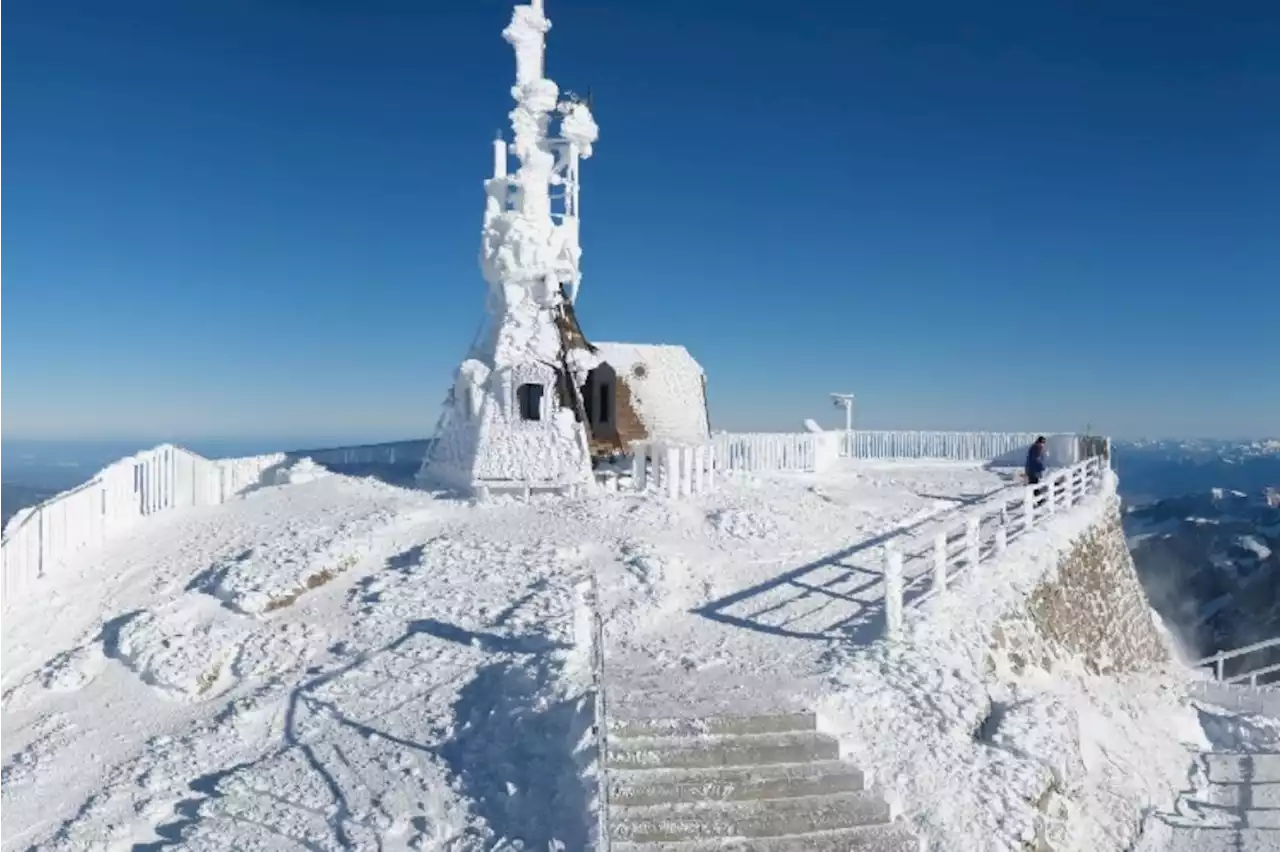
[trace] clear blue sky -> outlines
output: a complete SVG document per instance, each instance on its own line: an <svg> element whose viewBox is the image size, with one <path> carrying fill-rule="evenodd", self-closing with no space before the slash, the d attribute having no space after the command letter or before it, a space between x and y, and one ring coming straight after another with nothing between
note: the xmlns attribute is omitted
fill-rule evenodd
<svg viewBox="0 0 1280 852"><path fill-rule="evenodd" d="M795 430L806 415L836 422L827 391L854 391L867 427L1101 429L1119 435L1255 435L1280 433L1280 6L1277 2L823 2L550 0L549 72L565 89L592 89L602 137L584 168L584 283L578 306L589 338L685 343L708 371L715 427ZM511 7L497 0L275 0L271 2L45 0L5 5L3 424L4 437L410 437L430 434L445 387L480 318L483 284L475 262L490 139L506 123L514 58L500 36Z"/></svg>

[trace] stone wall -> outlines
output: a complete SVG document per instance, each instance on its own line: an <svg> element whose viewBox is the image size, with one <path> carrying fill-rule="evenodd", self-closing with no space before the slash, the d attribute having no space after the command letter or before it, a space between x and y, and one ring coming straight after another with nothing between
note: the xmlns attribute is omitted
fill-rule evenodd
<svg viewBox="0 0 1280 852"><path fill-rule="evenodd" d="M1159 669L1171 661L1169 637L1160 629L1142 588L1121 527L1118 501L1113 501L1095 523L1073 541L1056 566L1033 590L1023 611L1005 618L992 630L992 643L997 665L1006 661L1016 675L1029 663L1050 671L1056 661L1069 658L1095 674L1102 674Z"/></svg>
<svg viewBox="0 0 1280 852"><path fill-rule="evenodd" d="M1169 661L1169 650L1154 618L1141 585L1121 527L1118 503L1112 505L1100 521L1079 539L1060 562L1056 578L1037 587L1029 603L1029 616L1046 639L1079 656L1097 673L1151 668Z"/></svg>

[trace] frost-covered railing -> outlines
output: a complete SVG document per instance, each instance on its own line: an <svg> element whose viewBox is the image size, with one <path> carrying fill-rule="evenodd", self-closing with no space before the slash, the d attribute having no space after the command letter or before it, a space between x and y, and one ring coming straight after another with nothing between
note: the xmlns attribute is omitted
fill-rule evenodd
<svg viewBox="0 0 1280 852"><path fill-rule="evenodd" d="M602 605L597 578L593 571L588 579L576 587L578 612L586 616L586 623L577 627L578 641L588 643L590 673L594 691L594 734L597 757L596 783L598 788L597 839L595 848L604 852L610 845L609 819L608 738L607 697L605 668L603 620L601 614Z"/></svg>
<svg viewBox="0 0 1280 852"><path fill-rule="evenodd" d="M829 468L838 458L841 433L829 432L805 432L801 433L719 433L711 436L711 442L715 453L717 468L722 471L755 472L820 472Z"/></svg>
<svg viewBox="0 0 1280 852"><path fill-rule="evenodd" d="M653 491L672 498L710 491L715 487L717 455L714 444L686 445L651 442L633 444L632 449L632 465L629 479L621 482L620 487L642 492Z"/></svg>
<svg viewBox="0 0 1280 852"><path fill-rule="evenodd" d="M828 469L841 457L868 460L921 459L964 462L1000 462L1020 467L1030 445L1043 433L1048 438L1049 460L1059 466L1068 466L1086 457L1104 454L1094 439L1065 433L999 432L878 431L856 430L851 432L839 431L788 433L721 433L712 436L720 470L750 472L821 472Z"/></svg>
<svg viewBox="0 0 1280 852"><path fill-rule="evenodd" d="M1235 649L1220 651L1197 662L1195 667L1212 667L1215 679L1227 683L1242 683L1247 682L1252 686L1258 685L1258 678L1268 674L1280 672L1280 664L1273 664L1249 668L1247 663L1228 677L1225 673L1225 664L1227 660L1238 658L1279 645L1280 645L1280 636Z"/></svg>
<svg viewBox="0 0 1280 852"><path fill-rule="evenodd" d="M932 459L962 461L988 461L1019 451L1025 452L1041 433L1029 432L956 432L934 431L878 431L856 430L852 432L841 432L841 456L862 459Z"/></svg>
<svg viewBox="0 0 1280 852"><path fill-rule="evenodd" d="M298 451L289 453L292 458L308 457L318 464L328 466L365 465L417 465L421 463L432 443L431 439L416 439L403 441Z"/></svg>
<svg viewBox="0 0 1280 852"><path fill-rule="evenodd" d="M884 545L885 621L886 635L893 637L901 632L906 595L914 591L917 599L945 593L949 582L959 569L973 569L1004 551L1009 543L1104 488L1109 471L1105 459L1094 457L1049 474L1039 485L1007 488L996 493L975 510L958 510L939 519L906 541L890 541Z"/></svg>
<svg viewBox="0 0 1280 852"><path fill-rule="evenodd" d="M173 445L162 445L110 464L87 482L16 514L6 525L0 545L0 591L5 605L34 591L38 581L58 568L73 554L99 544L143 518L172 509L221 503L260 481L263 471L283 461L284 454L212 461Z"/></svg>

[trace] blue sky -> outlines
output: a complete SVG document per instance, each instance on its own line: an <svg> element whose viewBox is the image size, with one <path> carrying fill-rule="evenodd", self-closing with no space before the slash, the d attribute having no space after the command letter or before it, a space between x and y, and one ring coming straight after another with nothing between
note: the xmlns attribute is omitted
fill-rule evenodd
<svg viewBox="0 0 1280 852"><path fill-rule="evenodd" d="M549 72L565 89L592 89L602 138L584 169L584 282L578 308L589 338L685 343L708 370L714 427L795 430L807 415L837 422L827 391L858 393L866 427L1098 429L1118 435L1256 435L1280 433L1280 50L1280 6L1272 2L1184 3L967 2L823 3L550 0ZM500 36L510 7L499 1L56 2L9 4L3 54L5 101L3 424L4 438L179 437L395 438L430 434L445 387L479 320L483 285L475 261L490 138L506 121L514 59Z"/></svg>

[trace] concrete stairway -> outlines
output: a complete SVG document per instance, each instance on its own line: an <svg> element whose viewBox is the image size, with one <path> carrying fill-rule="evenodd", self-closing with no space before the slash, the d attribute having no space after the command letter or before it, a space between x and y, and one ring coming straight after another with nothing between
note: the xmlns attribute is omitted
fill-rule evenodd
<svg viewBox="0 0 1280 852"><path fill-rule="evenodd" d="M864 788L862 772L839 760L837 741L817 732L814 714L801 713L679 720L611 721L608 736L609 832L613 852L700 852L706 850L749 852L838 852L918 852L919 843L901 822L893 821L886 801Z"/></svg>
<svg viewBox="0 0 1280 852"><path fill-rule="evenodd" d="M1255 852L1280 850L1280 753L1206 753L1201 758L1208 785L1201 792L1184 794L1179 800L1176 815L1165 820L1173 827L1168 849L1173 852Z"/></svg>

